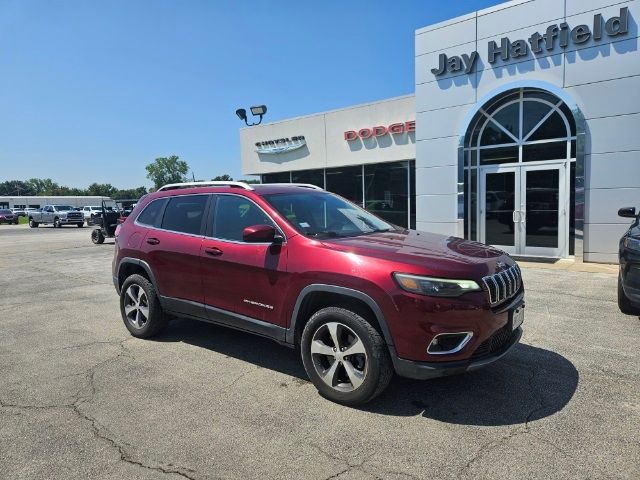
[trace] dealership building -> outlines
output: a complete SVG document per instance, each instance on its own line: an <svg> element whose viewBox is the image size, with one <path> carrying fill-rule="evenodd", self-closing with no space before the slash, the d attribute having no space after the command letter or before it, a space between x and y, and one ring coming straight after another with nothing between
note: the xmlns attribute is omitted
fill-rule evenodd
<svg viewBox="0 0 640 480"><path fill-rule="evenodd" d="M640 60L638 49L638 20L640 16L640 1L586 0L514 0L415 31L415 94L241 129L242 173L261 175L263 182L313 183L341 195L397 225L480 241L522 257L573 258L577 262L617 262L617 244L629 222L616 216L618 208L626 206L640 206Z"/></svg>

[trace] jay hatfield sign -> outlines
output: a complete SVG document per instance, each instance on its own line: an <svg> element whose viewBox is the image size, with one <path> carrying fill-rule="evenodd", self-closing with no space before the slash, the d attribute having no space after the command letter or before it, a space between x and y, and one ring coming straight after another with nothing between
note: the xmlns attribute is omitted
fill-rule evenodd
<svg viewBox="0 0 640 480"><path fill-rule="evenodd" d="M288 138L282 138L273 140L269 140L255 143L257 153L262 154L278 154L296 150L306 145L306 141L304 136L295 136Z"/></svg>
<svg viewBox="0 0 640 480"><path fill-rule="evenodd" d="M344 139L348 141L352 141L359 138L364 139L375 137L380 137L389 134L401 134L415 131L415 121L408 121L401 123L394 123L388 126L383 126L381 125L367 128L363 128L357 131L353 130L347 131L344 132Z"/></svg>
<svg viewBox="0 0 640 480"><path fill-rule="evenodd" d="M499 43L492 41L488 41L488 63L493 64L499 59L504 62L509 60L528 56L530 51L537 55L545 52L552 52L558 47L565 50L570 44L581 45L592 39L597 42L601 41L605 35L609 37L625 36L628 32L629 26L629 16L628 7L623 7L617 16L612 17L605 21L601 14L594 15L592 28L585 24L578 25L572 28L565 22L550 25L543 34L535 32L529 38L512 41L507 37L502 37ZM478 52L474 51L469 54L448 57L445 53L439 54L439 63L437 67L430 70L436 76L452 73L463 72L469 74L473 71L478 59Z"/></svg>

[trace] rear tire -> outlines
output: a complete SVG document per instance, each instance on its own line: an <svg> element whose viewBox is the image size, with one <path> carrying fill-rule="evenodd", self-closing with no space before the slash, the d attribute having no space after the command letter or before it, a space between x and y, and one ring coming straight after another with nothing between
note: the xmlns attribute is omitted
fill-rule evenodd
<svg viewBox="0 0 640 480"><path fill-rule="evenodd" d="M121 314L126 327L133 336L140 338L149 338L159 334L166 326L168 322L168 318L164 313L161 306L154 286L149 280L139 274L135 274L128 277L123 284L120 293L120 300Z"/></svg>
<svg viewBox="0 0 640 480"><path fill-rule="evenodd" d="M301 340L301 351L303 363L307 374L322 396L337 403L353 406L366 403L382 393L389 383L393 375L393 370L387 346L382 336L366 319L349 310L336 307L327 307L316 312L309 320L304 329Z"/></svg>
<svg viewBox="0 0 640 480"><path fill-rule="evenodd" d="M29 221L28 221L30 228L37 228L39 225L39 223L34 221L33 218L29 218Z"/></svg>
<svg viewBox="0 0 640 480"><path fill-rule="evenodd" d="M621 312L628 315L640 315L640 307L633 304L628 298L625 293L622 284L622 280L621 275L619 272L618 281L618 305Z"/></svg>

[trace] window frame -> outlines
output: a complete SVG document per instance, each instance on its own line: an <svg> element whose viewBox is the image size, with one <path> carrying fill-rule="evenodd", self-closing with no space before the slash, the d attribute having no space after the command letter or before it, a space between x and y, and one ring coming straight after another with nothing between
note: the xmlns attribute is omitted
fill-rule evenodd
<svg viewBox="0 0 640 480"><path fill-rule="evenodd" d="M212 197L209 203L209 209L207 213L206 226L204 236L206 239L242 245L273 245L273 242L247 242L217 237L213 237L214 225L216 220L215 215L218 198L222 196L229 196L238 197L252 203L260 209L271 221L275 226L277 233L279 233L283 240L278 245L285 245L287 241L287 237L279 224L264 208L248 196L231 193L216 193L211 195Z"/></svg>

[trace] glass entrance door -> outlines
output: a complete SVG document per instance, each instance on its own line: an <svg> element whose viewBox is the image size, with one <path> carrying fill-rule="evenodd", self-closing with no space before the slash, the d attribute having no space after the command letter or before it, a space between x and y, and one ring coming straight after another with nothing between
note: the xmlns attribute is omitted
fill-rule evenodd
<svg viewBox="0 0 640 480"><path fill-rule="evenodd" d="M566 256L568 239L568 222L566 213L568 209L568 198L565 194L565 164L552 166L546 165L521 167L521 202L518 218L521 228L521 247L520 254L530 256L555 257Z"/></svg>
<svg viewBox="0 0 640 480"><path fill-rule="evenodd" d="M520 167L504 167L497 166L485 168L481 170L480 234L481 242L496 246L510 254L517 254L519 249L519 225L516 216L520 202Z"/></svg>
<svg viewBox="0 0 640 480"><path fill-rule="evenodd" d="M554 165L494 166L481 168L480 237L482 242L498 247L510 254L528 256L551 257L559 257L567 255L567 209L565 164Z"/></svg>

